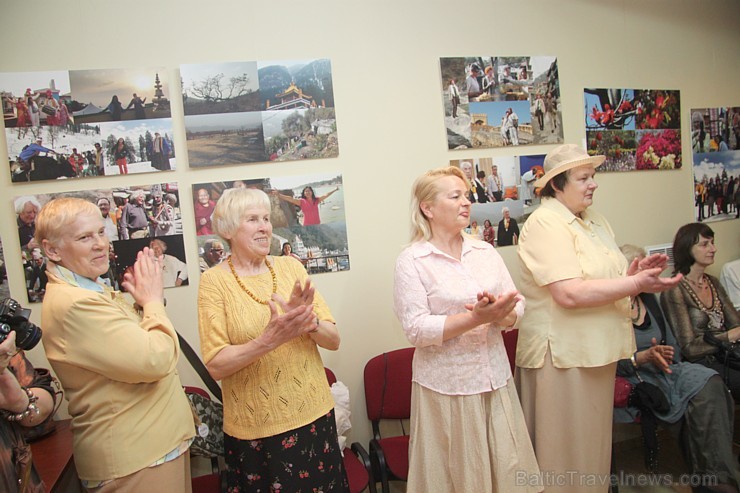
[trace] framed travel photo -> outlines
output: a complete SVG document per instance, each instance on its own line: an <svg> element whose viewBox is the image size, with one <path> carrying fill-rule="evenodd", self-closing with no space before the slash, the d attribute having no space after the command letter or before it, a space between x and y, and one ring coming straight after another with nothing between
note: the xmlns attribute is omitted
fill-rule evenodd
<svg viewBox="0 0 740 493"><path fill-rule="evenodd" d="M488 148L542 144L563 143L562 121L557 58L552 56L513 56L507 57L477 56L441 58L440 63L442 90L448 149Z"/></svg>

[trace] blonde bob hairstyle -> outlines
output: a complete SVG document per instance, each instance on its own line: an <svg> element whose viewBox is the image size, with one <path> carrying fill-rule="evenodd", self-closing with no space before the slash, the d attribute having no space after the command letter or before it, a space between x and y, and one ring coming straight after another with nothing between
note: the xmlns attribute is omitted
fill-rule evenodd
<svg viewBox="0 0 740 493"><path fill-rule="evenodd" d="M232 244L229 239L236 233L247 209L258 207L264 207L269 213L271 210L271 204L268 195L263 191L256 189L251 189L234 188L225 190L216 204L211 218L213 231L230 245Z"/></svg>
<svg viewBox="0 0 740 493"><path fill-rule="evenodd" d="M411 210L411 241L414 242L423 240L427 241L432 238L432 233L429 221L421 209L421 204L427 202L433 202L436 198L440 191L438 184L438 179L448 176L452 176L460 178L467 188L469 184L463 172L460 168L453 166L434 169L427 172L416 179L412 187Z"/></svg>
<svg viewBox="0 0 740 493"><path fill-rule="evenodd" d="M35 220L35 236L36 242L41 246L46 239L49 243L57 244L63 236L77 220L78 216L87 215L98 217L102 219L102 214L96 204L80 198L68 197L62 197L50 201L43 206Z"/></svg>

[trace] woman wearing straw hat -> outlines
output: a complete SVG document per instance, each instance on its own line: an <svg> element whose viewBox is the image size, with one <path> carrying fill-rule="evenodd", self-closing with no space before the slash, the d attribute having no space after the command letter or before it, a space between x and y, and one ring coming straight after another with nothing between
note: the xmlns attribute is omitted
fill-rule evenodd
<svg viewBox="0 0 740 493"><path fill-rule="evenodd" d="M522 271L521 292L527 300L527 307L521 323L517 350L522 406L542 473L545 491L580 492L606 492L609 486L610 453L614 380L616 361L634 356L635 346L630 319L630 297L642 292L660 292L676 285L682 276L659 278L668 261L666 255L656 254L629 265L616 244L613 231L604 217L590 209L597 184L594 179L596 168L604 162L605 156L591 156L577 145L566 144L554 148L544 159L545 174L534 183L541 188L542 204L528 219L522 228L518 251Z"/></svg>

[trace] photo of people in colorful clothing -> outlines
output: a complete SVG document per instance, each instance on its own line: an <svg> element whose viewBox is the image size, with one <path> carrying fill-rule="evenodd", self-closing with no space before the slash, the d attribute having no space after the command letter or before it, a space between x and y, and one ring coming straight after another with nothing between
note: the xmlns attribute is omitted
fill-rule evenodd
<svg viewBox="0 0 740 493"><path fill-rule="evenodd" d="M108 189L81 190L68 192L17 196L13 202L16 213L19 239L29 302L41 302L45 293L46 281L46 258L42 249L35 241L35 219L43 205L52 200L63 197L77 197L94 203L101 212L105 228L110 266L108 272L102 276L102 281L114 289L121 289L121 279L126 270L132 267L138 252L145 246L150 247L163 262L165 287L174 287L188 284L188 275L183 238L183 233L178 184L173 182L136 186L124 186Z"/></svg>
<svg viewBox="0 0 740 493"><path fill-rule="evenodd" d="M696 220L702 222L709 222L740 218L740 142L740 107L717 107L691 109L691 127L694 180L694 201Z"/></svg>
<svg viewBox="0 0 740 493"><path fill-rule="evenodd" d="M0 73L0 99L2 103L11 178L13 183L22 182L105 176L173 170L176 166L171 115L165 69L116 69L44 72Z"/></svg>

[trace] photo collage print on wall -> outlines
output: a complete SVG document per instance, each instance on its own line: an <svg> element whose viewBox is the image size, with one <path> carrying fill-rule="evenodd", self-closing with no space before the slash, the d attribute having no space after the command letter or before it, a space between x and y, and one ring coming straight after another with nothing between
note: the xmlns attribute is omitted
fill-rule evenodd
<svg viewBox="0 0 740 493"><path fill-rule="evenodd" d="M335 115L331 63L327 58L285 61L254 61L208 64L184 65L180 67L187 147L190 166L194 168L260 162L329 158L338 157L337 127Z"/></svg>
<svg viewBox="0 0 740 493"><path fill-rule="evenodd" d="M534 182L544 174L543 164L545 155L529 155L527 156L500 156L493 158L471 158L450 161L450 165L458 167L463 171L469 185L468 198L472 203L470 214L470 223L467 232L477 238L485 241L496 247L517 245L520 232L519 227L540 204L539 189L534 186Z"/></svg>
<svg viewBox="0 0 740 493"><path fill-rule="evenodd" d="M0 73L0 89L12 183L20 182L116 175L172 170L176 168L167 69L157 68Z"/></svg>
<svg viewBox="0 0 740 493"><path fill-rule="evenodd" d="M599 167L599 172L615 171L658 170L680 169L682 165L680 107L680 95L678 90L651 90L587 88L584 92L585 122L587 149L590 155L606 155L606 162Z"/></svg>
<svg viewBox="0 0 740 493"><path fill-rule="evenodd" d="M692 108L690 115L693 162L695 216L697 221L706 222L738 218L740 214L738 207L740 196L740 107Z"/></svg>
<svg viewBox="0 0 740 493"><path fill-rule="evenodd" d="M109 256L110 266L108 272L102 276L103 282L113 289L122 290L121 282L126 271L133 268L137 253L145 247L150 247L162 262L165 289L188 284L188 272L185 252L178 184L174 181L149 185L85 190L62 193L51 193L17 196L14 201L17 214L18 232L28 298L29 302L39 302L43 300L48 279L46 273L46 259L43 251L34 239L36 214L47 202L62 197L77 197L94 203L102 213L109 245Z"/></svg>
<svg viewBox="0 0 740 493"><path fill-rule="evenodd" d="M557 58L552 56L479 57L462 57L440 58L441 81L448 149L490 148L536 144L557 144L563 142L563 135Z"/></svg>
<svg viewBox="0 0 740 493"><path fill-rule="evenodd" d="M215 234L211 220L214 207L219 198L231 188L254 188L264 191L270 197L273 236L270 254L278 256L283 255L292 256L302 263L309 274L345 271L350 268L345 211L343 179L339 172L297 176L284 176L193 184L194 213L198 238L201 272L220 263L228 253L228 245Z"/></svg>

